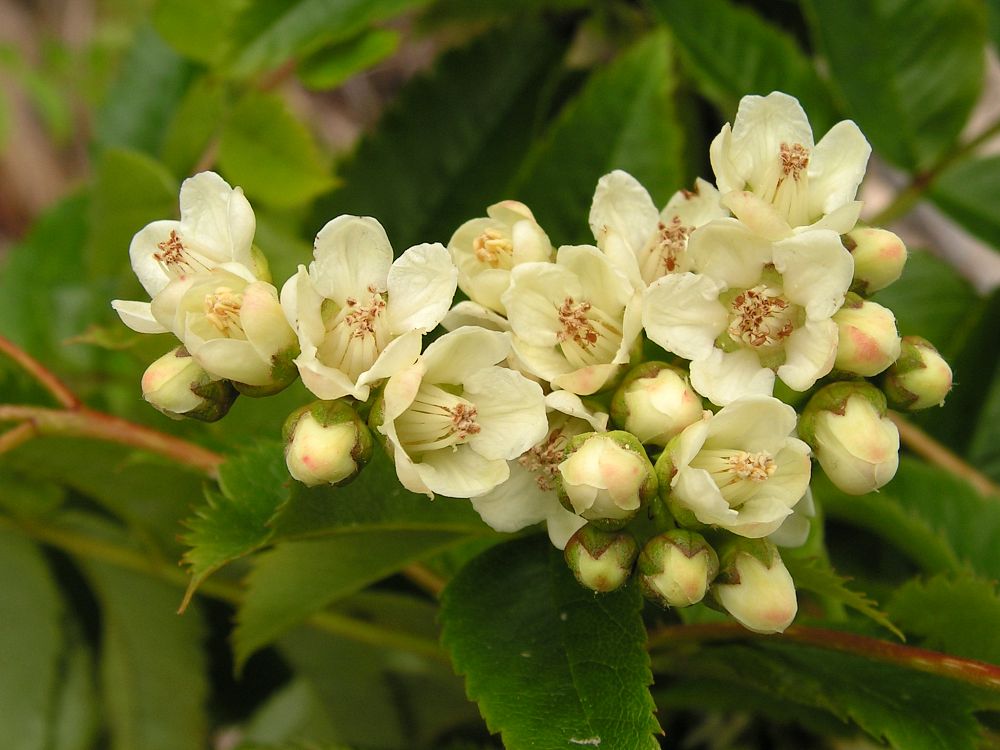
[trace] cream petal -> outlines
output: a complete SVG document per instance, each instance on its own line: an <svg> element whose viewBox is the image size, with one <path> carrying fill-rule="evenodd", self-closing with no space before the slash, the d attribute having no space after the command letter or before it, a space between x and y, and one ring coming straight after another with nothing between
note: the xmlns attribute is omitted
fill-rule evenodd
<svg viewBox="0 0 1000 750"><path fill-rule="evenodd" d="M318 398L325 400L333 400L349 395L361 401L367 400L371 389L366 385L359 386L351 381L350 377L341 371L327 366L318 361L314 350L308 354L304 352L294 360L303 383L308 390Z"/></svg>
<svg viewBox="0 0 1000 750"><path fill-rule="evenodd" d="M792 144L797 143L811 149L814 143L812 130L805 113L797 99L781 92L773 92L767 96L745 96L741 99L732 129L731 156L742 176L756 188L761 186L754 184L754 178L764 170L765 166L777 159L782 143Z"/></svg>
<svg viewBox="0 0 1000 750"><path fill-rule="evenodd" d="M384 292L393 256L391 245L381 224L375 218L343 215L329 221L316 236L314 254L316 259L309 269L316 288L319 293L343 306L347 298L361 294L370 288Z"/></svg>
<svg viewBox="0 0 1000 750"><path fill-rule="evenodd" d="M758 236L737 219L718 219L695 230L688 240L688 252L695 268L701 273L723 283L730 288L748 288L757 283L765 265L772 261L772 243L768 240Z"/></svg>
<svg viewBox="0 0 1000 750"><path fill-rule="evenodd" d="M596 307L613 317L617 316L632 297L635 288L615 266L608 257L597 248L589 245L561 246L557 253L557 264L576 276L582 288L583 297Z"/></svg>
<svg viewBox="0 0 1000 750"><path fill-rule="evenodd" d="M112 300L111 305L120 317L123 323L131 329L140 333L151 333L151 334L168 332L168 329L153 317L150 303L146 302L121 300Z"/></svg>
<svg viewBox="0 0 1000 750"><path fill-rule="evenodd" d="M304 266L300 265L297 274L289 279L282 288L280 301L286 318L296 331L303 348L307 343L315 348L320 346L326 334L326 330L322 318L322 308L323 298L314 288L310 277Z"/></svg>
<svg viewBox="0 0 1000 750"><path fill-rule="evenodd" d="M659 214L648 192L633 176L621 170L616 170L600 178L595 190L589 216L589 223L597 244L628 277L641 288L642 283L636 258L656 232L659 219Z"/></svg>
<svg viewBox="0 0 1000 750"><path fill-rule="evenodd" d="M710 435L705 447L716 448L737 448L753 452L765 451L773 455L786 446L790 434L796 429L797 417L794 408L770 396L749 396L730 403L710 419ZM801 496L801 491L796 498Z"/></svg>
<svg viewBox="0 0 1000 750"><path fill-rule="evenodd" d="M725 284L700 274L685 273L665 275L652 284L644 294L641 307L642 324L649 338L662 347L686 359L693 360L708 357L714 348L714 341L728 326L728 316L724 307L717 299Z"/></svg>
<svg viewBox="0 0 1000 750"><path fill-rule="evenodd" d="M661 221L670 222L675 217L679 218L684 225L695 227L699 227L715 219L728 217L729 213L721 204L721 194L712 184L701 178L696 178L694 189L677 191L671 198L660 214Z"/></svg>
<svg viewBox="0 0 1000 750"><path fill-rule="evenodd" d="M394 420L400 416L414 401L425 375L425 369L423 363L419 361L417 363L401 370L390 377L385 385L383 392L384 418L382 433L390 437L392 442L398 444L398 439L395 431Z"/></svg>
<svg viewBox="0 0 1000 750"><path fill-rule="evenodd" d="M844 297L851 284L854 268L853 260L835 232L828 230L816 230L796 234L773 245L774 264L777 271L782 274L784 295L786 299L805 308L807 315L810 319L823 319L831 317L843 304Z"/></svg>
<svg viewBox="0 0 1000 750"><path fill-rule="evenodd" d="M410 331L428 332L438 325L449 309L457 286L458 271L445 247L439 243L418 245L408 249L390 267L387 278L388 298L387 311L389 327L395 334Z"/></svg>
<svg viewBox="0 0 1000 750"><path fill-rule="evenodd" d="M200 251L208 254L218 263L234 260L232 236L230 232L230 203L234 189L215 172L202 172L182 182L179 196L181 223L185 234L196 240ZM245 234L246 228L241 226L240 233Z"/></svg>
<svg viewBox="0 0 1000 750"><path fill-rule="evenodd" d="M722 526L728 528L738 519L738 512L731 508L722 495L717 486L707 471L686 466L679 469L672 484L672 496L684 507L691 511L701 523Z"/></svg>
<svg viewBox="0 0 1000 750"><path fill-rule="evenodd" d="M793 508L808 491L811 475L810 449L804 442L795 438L788 438L784 446L774 457L777 469L773 476L766 483L769 492L779 498L788 508Z"/></svg>
<svg viewBox="0 0 1000 750"><path fill-rule="evenodd" d="M473 373L464 380L464 397L475 404L480 431L471 437L468 443L474 450L485 458L511 460L522 454L544 438L548 429L544 398L541 387L513 370L497 367L488 367Z"/></svg>
<svg viewBox="0 0 1000 750"><path fill-rule="evenodd" d="M523 220L534 222L535 218L529 207L519 201L511 200L504 200L487 207L487 215L492 219L512 227L517 223Z"/></svg>
<svg viewBox="0 0 1000 750"><path fill-rule="evenodd" d="M738 219L755 234L767 240L776 241L791 235L792 230L786 217L775 209L773 205L748 191L734 191L725 195L722 199L722 203L731 210L734 216Z"/></svg>
<svg viewBox="0 0 1000 750"><path fill-rule="evenodd" d="M426 486L434 493L455 498L470 498L480 496L493 489L509 477L508 461L500 459L492 460L484 458L468 445L460 445L455 449L446 449L434 451L425 454L422 460L414 464L414 470Z"/></svg>
<svg viewBox="0 0 1000 750"><path fill-rule="evenodd" d="M609 415L603 412L592 412L583 402L578 395L565 390L555 390L545 396L545 405L547 410L554 411L586 421L591 427L593 431L606 431Z"/></svg>
<svg viewBox="0 0 1000 750"><path fill-rule="evenodd" d="M780 500L772 496L755 496L740 506L735 520L725 527L737 535L749 538L762 538L776 531L782 524L786 518L792 514L792 509Z"/></svg>
<svg viewBox="0 0 1000 750"><path fill-rule="evenodd" d="M512 340L513 352L519 361L529 373L551 383L558 377L571 371L571 367L565 357L553 346L537 346L530 344L515 336Z"/></svg>
<svg viewBox="0 0 1000 750"><path fill-rule="evenodd" d="M707 358L693 361L690 366L691 384L696 391L717 405L724 406L741 397L756 395L768 396L772 394L775 375L772 370L762 367L756 355L747 349L734 352L724 352L715 348Z"/></svg>
<svg viewBox="0 0 1000 750"><path fill-rule="evenodd" d="M864 178L872 148L856 124L848 120L835 124L815 146L808 167L812 215L826 214L854 200L861 182Z"/></svg>
<svg viewBox="0 0 1000 750"><path fill-rule="evenodd" d="M160 262L155 259L154 255L160 252L159 244L167 241L171 232L180 233L180 223L172 220L160 220L148 224L133 236L129 249L131 265L140 283L152 299L174 278L166 272Z"/></svg>
<svg viewBox="0 0 1000 750"><path fill-rule="evenodd" d="M510 351L510 339L508 334L475 327L464 327L445 334L428 346L422 357L428 382L436 384L445 383L460 384L477 371L497 364L505 359Z"/></svg>
<svg viewBox="0 0 1000 750"><path fill-rule="evenodd" d="M802 327L795 330L785 342L785 361L777 370L777 375L787 386L802 393L812 387L818 379L828 374L832 369L835 361L839 335L837 326L831 319L820 321L809 321Z"/></svg>
<svg viewBox="0 0 1000 750"><path fill-rule="evenodd" d="M467 300L458 303L449 310L441 321L442 327L449 331L465 326L476 326L497 331L510 331L510 324L505 317L475 302Z"/></svg>
<svg viewBox="0 0 1000 750"><path fill-rule="evenodd" d="M550 381L553 387L567 390L580 395L591 395L603 389L621 370L623 366L616 364L595 364L551 377Z"/></svg>
<svg viewBox="0 0 1000 750"><path fill-rule="evenodd" d="M254 268L254 261L252 255L252 248L256 225L254 212L242 189L238 187L233 190L230 199L228 209L228 227L231 240L233 260L250 268Z"/></svg>
<svg viewBox="0 0 1000 750"><path fill-rule="evenodd" d="M514 223L511 229L513 248L512 260L515 265L527 262L543 262L550 261L554 250L547 235L533 219L529 220L525 219Z"/></svg>
<svg viewBox="0 0 1000 750"><path fill-rule="evenodd" d="M490 491L480 496L471 498L471 503L484 522L496 531L509 533L517 531L545 520L549 515L553 503L560 505L554 492L540 490L534 474L526 470L515 461L511 461L508 465L510 474L508 479Z"/></svg>
<svg viewBox="0 0 1000 750"><path fill-rule="evenodd" d="M370 369L358 376L358 387L366 386L392 376L397 372L412 365L418 359L421 350L422 338L418 332L411 331L391 341L378 356ZM367 396L358 400L366 400Z"/></svg>
<svg viewBox="0 0 1000 750"><path fill-rule="evenodd" d="M160 291L151 301L150 306L152 316L162 325L180 338L183 337L185 313L180 309L182 302L191 289L195 277L189 277L183 280L174 280Z"/></svg>
<svg viewBox="0 0 1000 750"><path fill-rule="evenodd" d="M587 523L585 519L565 509L560 503L556 502L546 520L548 534L551 542L558 549L563 550L572 535Z"/></svg>
<svg viewBox="0 0 1000 750"><path fill-rule="evenodd" d="M850 201L840 206L829 213L824 215L812 225L794 229L796 233L803 231L810 231L816 229L823 229L830 230L842 235L852 231L858 222L863 205L863 201Z"/></svg>
<svg viewBox="0 0 1000 750"><path fill-rule="evenodd" d="M702 449L709 436L711 423L710 418L704 418L684 429L676 439L669 444L670 455L672 464L677 468L686 467ZM676 483L676 474L671 484ZM710 411L704 414L711 415Z"/></svg>
<svg viewBox="0 0 1000 750"><path fill-rule="evenodd" d="M285 319L275 288L266 282L259 281L247 285L243 293L243 300L240 312L240 318L245 335L257 352L259 357L269 363L275 355L295 347L298 343L297 338Z"/></svg>
<svg viewBox="0 0 1000 750"><path fill-rule="evenodd" d="M732 159L732 129L730 124L726 123L710 145L709 152L710 162L715 176L719 191L723 194L736 190L743 190L746 186L746 179Z"/></svg>
<svg viewBox="0 0 1000 750"><path fill-rule="evenodd" d="M217 338L192 346L190 336L184 342L188 344L192 355L205 370L218 377L253 386L258 385L268 385L271 381L271 363L262 359L252 345L247 341L233 339Z"/></svg>
<svg viewBox="0 0 1000 750"><path fill-rule="evenodd" d="M561 329L558 314L559 307L567 297L579 300L584 298L583 289L578 278L564 267L550 263L525 263L512 270L510 287L501 299L509 312L508 319L512 330L517 338L534 346L552 347L557 344L557 331Z"/></svg>

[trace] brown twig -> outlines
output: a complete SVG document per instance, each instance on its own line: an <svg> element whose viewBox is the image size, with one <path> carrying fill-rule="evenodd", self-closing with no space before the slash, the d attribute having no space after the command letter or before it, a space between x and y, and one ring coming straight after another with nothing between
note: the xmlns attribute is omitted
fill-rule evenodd
<svg viewBox="0 0 1000 750"><path fill-rule="evenodd" d="M1000 495L1000 488L988 477L980 472L922 430L897 413L890 411L889 416L899 431L901 441L915 453L935 465L965 480L984 496Z"/></svg>
<svg viewBox="0 0 1000 750"><path fill-rule="evenodd" d="M0 454L7 452L28 441L37 435L37 430L33 424L29 422L24 422L0 435Z"/></svg>
<svg viewBox="0 0 1000 750"><path fill-rule="evenodd" d="M421 563L414 563L407 566L401 571L405 577L435 598L439 598L446 585L446 581Z"/></svg>
<svg viewBox="0 0 1000 750"><path fill-rule="evenodd" d="M51 394L57 402L67 409L73 409L80 406L80 400L57 376L47 369L39 362L4 336L0 335L0 351L6 355L20 366Z"/></svg>

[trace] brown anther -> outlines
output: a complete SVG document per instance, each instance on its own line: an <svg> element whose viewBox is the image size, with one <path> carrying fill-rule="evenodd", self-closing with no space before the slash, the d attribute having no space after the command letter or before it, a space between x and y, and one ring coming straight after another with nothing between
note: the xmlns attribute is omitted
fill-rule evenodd
<svg viewBox="0 0 1000 750"><path fill-rule="evenodd" d="M733 473L737 479L759 482L765 481L775 473L777 467L772 457L765 452L751 453L744 451L738 451L727 459L730 466L729 471Z"/></svg>
<svg viewBox="0 0 1000 750"><path fill-rule="evenodd" d="M343 319L352 330L351 335L354 338L361 338L374 334L377 319L386 306L383 296L376 291L374 286L369 286L368 291L372 294L367 304L359 305L356 299L350 297L346 300L347 306L353 309Z"/></svg>
<svg viewBox="0 0 1000 750"><path fill-rule="evenodd" d="M461 439L465 439L480 432L481 428L476 421L477 417L477 410L474 405L463 403L459 403L446 411L451 415L454 433Z"/></svg>
<svg viewBox="0 0 1000 750"><path fill-rule="evenodd" d="M766 287L758 286L744 291L736 295L731 302L732 317L728 332L733 341L741 341L755 348L774 345L784 340L794 331L794 324L785 317L790 306L786 300L770 293Z"/></svg>
<svg viewBox="0 0 1000 750"><path fill-rule="evenodd" d="M577 344L585 349L595 345L600 337L587 316L587 312L591 309L592 305L588 302L575 303L572 297L566 297L558 311L558 317L562 327L557 336L560 342L571 339Z"/></svg>
<svg viewBox="0 0 1000 750"><path fill-rule="evenodd" d="M783 175L786 177L790 176L796 181L798 181L802 172L807 169L810 159L809 150L801 144L797 143L792 144L782 143L780 147L780 155Z"/></svg>
<svg viewBox="0 0 1000 750"><path fill-rule="evenodd" d="M672 272L676 270L679 264L679 256L686 250L688 237L695 227L683 225L679 217L674 216L669 225L661 221L658 225L658 232L659 252L664 269L668 272Z"/></svg>
<svg viewBox="0 0 1000 750"><path fill-rule="evenodd" d="M159 251L153 254L154 259L168 266L176 266L186 264L185 249L183 243L175 230L171 230L167 240L157 243L157 247Z"/></svg>
<svg viewBox="0 0 1000 750"><path fill-rule="evenodd" d="M519 464L527 470L535 474L535 481L540 490L549 491L555 489L555 476L564 457L564 451L567 440L562 430L557 428L552 430L543 441L537 444L517 459Z"/></svg>

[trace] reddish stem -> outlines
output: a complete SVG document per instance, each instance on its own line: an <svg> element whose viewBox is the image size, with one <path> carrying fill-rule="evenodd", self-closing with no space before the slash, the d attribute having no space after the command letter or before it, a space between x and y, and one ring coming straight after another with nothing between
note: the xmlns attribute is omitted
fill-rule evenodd
<svg viewBox="0 0 1000 750"><path fill-rule="evenodd" d="M47 369L43 365L4 336L0 335L0 350L18 364L52 395L58 403L67 409L77 408L81 403L77 396L55 375Z"/></svg>

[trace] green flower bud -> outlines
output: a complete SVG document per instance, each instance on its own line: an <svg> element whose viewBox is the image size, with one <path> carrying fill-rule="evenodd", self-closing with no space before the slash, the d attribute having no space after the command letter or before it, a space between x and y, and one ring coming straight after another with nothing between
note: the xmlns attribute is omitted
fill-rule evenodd
<svg viewBox="0 0 1000 750"><path fill-rule="evenodd" d="M564 556L568 566L581 585L597 592L606 593L617 589L625 583L631 574L638 552L638 546L633 536L625 531L611 532L595 528L591 523L579 529L569 540L564 550Z"/></svg>
<svg viewBox="0 0 1000 750"><path fill-rule="evenodd" d="M641 443L665 446L670 439L690 424L701 419L703 411L702 399L690 386L686 373L681 369L662 362L646 362L630 371L614 395L611 406L611 415L616 425L636 436Z"/></svg>
<svg viewBox="0 0 1000 750"><path fill-rule="evenodd" d="M838 345L834 367L839 370L868 377L881 373L895 361L900 353L900 339L892 311L874 302L863 300L855 293L848 293L844 305L833 317L839 331Z"/></svg>
<svg viewBox="0 0 1000 750"><path fill-rule="evenodd" d="M898 467L899 434L897 428L886 415L886 398L880 390L865 382L844 381L828 385L816 393L807 405L800 419L799 430L801 436L813 449L814 454L827 475L835 485L845 493L859 495L878 489L892 479Z"/></svg>
<svg viewBox="0 0 1000 750"><path fill-rule="evenodd" d="M655 472L641 444L632 434L622 431L603 433L583 433L572 438L566 447L566 457L558 467L558 489L560 500L568 510L606 529L621 528L638 513L641 506L655 495L657 488Z"/></svg>
<svg viewBox="0 0 1000 750"><path fill-rule="evenodd" d="M952 386L952 369L929 341L920 337L908 336L903 338L900 357L885 373L882 384L885 394L894 407L915 411L943 404L945 398Z"/></svg>
<svg viewBox="0 0 1000 750"><path fill-rule="evenodd" d="M143 398L163 414L174 419L191 418L208 422L216 421L225 416L238 394L228 381L215 378L205 371L190 355L184 347L180 346L155 361L146 369L141 380Z"/></svg>
<svg viewBox="0 0 1000 750"><path fill-rule="evenodd" d="M867 295L888 286L901 276L907 257L907 248L897 235L884 229L865 227L861 227L853 230L843 237L844 244L851 253L854 260L854 280L851 290L861 295Z"/></svg>
<svg viewBox="0 0 1000 750"><path fill-rule="evenodd" d="M701 535L690 531L675 529L649 539L638 559L639 582L645 597L665 607L684 607L700 602L718 571L719 562L716 553Z"/></svg>
<svg viewBox="0 0 1000 750"><path fill-rule="evenodd" d="M352 408L344 401L317 401L293 412L286 421L283 430L286 464L290 475L307 486L326 484L340 485L351 481L371 457L373 445L371 433Z"/></svg>
<svg viewBox="0 0 1000 750"><path fill-rule="evenodd" d="M792 622L797 612L797 603L794 583L782 561L775 545L766 539L751 539L733 538L721 549L719 574L711 589L712 596L718 604L749 630L761 633L783 632Z"/></svg>

